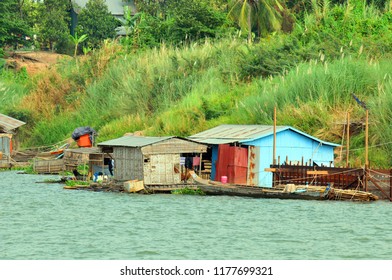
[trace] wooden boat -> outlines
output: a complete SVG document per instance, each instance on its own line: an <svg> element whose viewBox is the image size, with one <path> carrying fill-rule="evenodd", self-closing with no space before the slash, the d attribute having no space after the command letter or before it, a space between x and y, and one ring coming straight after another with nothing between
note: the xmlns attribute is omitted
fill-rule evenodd
<svg viewBox="0 0 392 280"><path fill-rule="evenodd" d="M262 187L239 185L224 184L219 182L211 181L203 179L198 176L193 171L189 171L193 179L198 185L201 190L208 195L217 195L240 196L259 198L268 198L291 199L314 200L324 200L328 199L327 192L318 190L309 190L302 188L285 188L281 189Z"/></svg>
<svg viewBox="0 0 392 280"><path fill-rule="evenodd" d="M201 190L208 195L218 195L241 196L260 198L296 199L309 200L337 200L360 201L373 201L378 200L377 196L369 192L365 192L356 190L346 190L336 189L330 186L301 186L290 184L273 188L239 185L225 184L218 182L203 179L197 176L195 172L189 171L193 179L198 185Z"/></svg>

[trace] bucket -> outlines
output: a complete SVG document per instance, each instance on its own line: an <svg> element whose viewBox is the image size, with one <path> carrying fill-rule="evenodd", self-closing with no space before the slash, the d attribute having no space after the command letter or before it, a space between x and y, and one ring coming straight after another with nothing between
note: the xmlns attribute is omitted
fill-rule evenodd
<svg viewBox="0 0 392 280"><path fill-rule="evenodd" d="M87 134L80 136L80 137L77 141L78 146L81 147L92 147L92 145L89 134Z"/></svg>
<svg viewBox="0 0 392 280"><path fill-rule="evenodd" d="M225 183L223 184L227 183L228 178L226 177L228 176L221 176L221 183Z"/></svg>

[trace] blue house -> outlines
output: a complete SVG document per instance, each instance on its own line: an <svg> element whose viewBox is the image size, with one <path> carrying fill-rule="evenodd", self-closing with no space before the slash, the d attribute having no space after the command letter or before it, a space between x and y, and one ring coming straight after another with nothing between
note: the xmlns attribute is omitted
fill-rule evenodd
<svg viewBox="0 0 392 280"><path fill-rule="evenodd" d="M221 125L214 128L193 135L187 138L201 143L208 144L210 148L211 166L211 172L210 179L218 181L225 175L230 183L243 184L259 186L272 187L272 173L264 170L273 163L273 126L263 125ZM280 158L280 164L305 164L323 166L333 166L334 160L334 148L340 145L321 140L292 127L288 126L276 126L276 159Z"/></svg>

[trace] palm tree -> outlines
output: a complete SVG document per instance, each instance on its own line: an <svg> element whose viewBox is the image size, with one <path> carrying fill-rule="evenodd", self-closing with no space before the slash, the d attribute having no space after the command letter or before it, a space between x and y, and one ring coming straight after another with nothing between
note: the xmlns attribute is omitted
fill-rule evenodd
<svg viewBox="0 0 392 280"><path fill-rule="evenodd" d="M277 9L282 9L282 7L279 0L231 0L229 5L230 9L228 14L233 20L237 21L241 29L248 32L248 42L251 43L252 41L252 30L255 29L257 30L257 37L261 37L261 35L271 31L279 30L281 26L281 17Z"/></svg>

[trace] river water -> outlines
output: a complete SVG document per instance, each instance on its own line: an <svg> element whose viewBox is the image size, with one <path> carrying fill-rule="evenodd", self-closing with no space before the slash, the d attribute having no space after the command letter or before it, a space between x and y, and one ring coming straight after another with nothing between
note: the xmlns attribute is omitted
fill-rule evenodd
<svg viewBox="0 0 392 280"><path fill-rule="evenodd" d="M144 195L117 193L64 190L62 184L38 183L49 179L59 179L59 176L26 175L8 172L0 172L0 259L48 260L85 259L135 259L144 260L167 259L199 260L230 259L264 259L293 260L392 259L392 203L382 201L367 203L332 201L300 201L288 200L178 195Z"/></svg>

